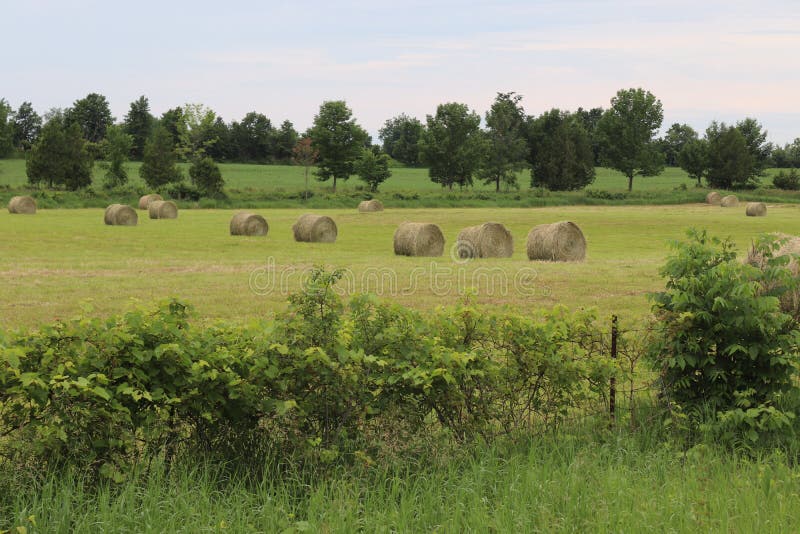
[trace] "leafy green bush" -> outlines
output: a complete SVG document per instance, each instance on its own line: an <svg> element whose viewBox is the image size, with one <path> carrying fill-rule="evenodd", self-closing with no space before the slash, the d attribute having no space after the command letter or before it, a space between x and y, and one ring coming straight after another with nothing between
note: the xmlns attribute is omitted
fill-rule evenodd
<svg viewBox="0 0 800 534"><path fill-rule="evenodd" d="M538 315L486 314L469 303L427 315L367 296L355 297L347 309L333 289L341 273L314 270L303 292L291 296L289 309L272 322L256 326L193 326L189 307L173 299L153 310L135 310L111 319L78 319L54 324L29 333L0 336L0 429L5 437L0 443L0 453L23 465L83 467L99 476L121 481L135 464L160 455L169 462L182 451L194 450L229 458L252 458L265 451L324 462L380 450L380 445L401 429L424 432L440 429L462 442L479 435L487 439L499 433L548 431L575 410L598 405L609 376L615 372L591 313L569 314L562 308Z"/></svg>
<svg viewBox="0 0 800 534"><path fill-rule="evenodd" d="M586 197L594 199L613 200L623 200L626 198L626 194L622 192L611 192L604 190L598 190L588 189L584 192L586 193Z"/></svg>
<svg viewBox="0 0 800 534"><path fill-rule="evenodd" d="M794 191L800 189L800 174L797 170L793 168L788 173L782 169L773 178L773 184L777 189L790 190Z"/></svg>
<svg viewBox="0 0 800 534"><path fill-rule="evenodd" d="M670 256L660 273L667 278L666 291L653 295L653 310L657 320L657 334L650 348L651 361L660 375L663 397L688 418L689 429L710 431L714 436L754 443L766 432L785 429L794 414L780 410L775 406L781 396L793 387L798 351L798 333L791 317L781 312L778 297L771 288L790 290L798 286L782 257L763 270L737 261L734 245L730 241L709 237L706 232L691 230L688 242L674 242L675 255Z"/></svg>

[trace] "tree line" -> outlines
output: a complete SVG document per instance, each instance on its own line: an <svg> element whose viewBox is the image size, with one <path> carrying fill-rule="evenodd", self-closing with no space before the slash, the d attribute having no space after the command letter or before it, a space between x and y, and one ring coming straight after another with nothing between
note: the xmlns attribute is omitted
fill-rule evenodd
<svg viewBox="0 0 800 534"><path fill-rule="evenodd" d="M41 117L27 101L16 110L0 98L0 158L17 151L25 154L30 183L76 189L90 184L93 161L103 160L106 187L117 187L127 183L126 161L141 160L140 175L151 188L183 183L178 161L191 162L189 173L195 193L212 196L221 192L224 183L215 162L294 163L315 168L316 180L331 181L334 192L338 183L357 174L373 192L391 175L391 163L428 168L431 180L449 189L471 187L477 179L500 190L518 189L520 172L529 170L530 186L556 190L579 190L594 182L595 166L606 166L624 173L631 191L635 177L658 175L666 165L682 167L692 177L713 187L736 189L754 187L768 166L800 167L800 138L782 148L766 142L767 133L755 119L747 118L732 125L712 121L702 137L688 124L673 124L660 139L656 137L663 120L662 104L650 91L636 88L619 90L606 109L548 110L535 117L524 112L521 94L500 92L483 117L463 103L443 103L424 121L402 114L387 120L379 132L380 144L374 144L344 101L323 101L311 127L301 134L288 119L276 127L267 116L254 111L229 124L213 110L201 104L187 104L167 110L159 118L152 114L146 95L132 102L122 121L116 123L105 96L93 92L66 109L51 109Z"/></svg>

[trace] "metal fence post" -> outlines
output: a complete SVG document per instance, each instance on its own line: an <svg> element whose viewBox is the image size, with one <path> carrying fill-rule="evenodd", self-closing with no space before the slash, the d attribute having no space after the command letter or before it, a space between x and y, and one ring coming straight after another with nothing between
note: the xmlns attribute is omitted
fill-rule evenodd
<svg viewBox="0 0 800 534"><path fill-rule="evenodd" d="M609 402L610 424L612 426L614 425L616 418L616 377L612 375L610 379ZM612 315L611 340L611 357L616 363L617 355L618 320L616 315Z"/></svg>

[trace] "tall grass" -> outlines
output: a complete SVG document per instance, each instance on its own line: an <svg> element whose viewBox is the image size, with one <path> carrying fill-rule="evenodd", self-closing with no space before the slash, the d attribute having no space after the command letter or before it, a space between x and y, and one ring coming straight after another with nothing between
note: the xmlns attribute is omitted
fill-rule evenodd
<svg viewBox="0 0 800 534"><path fill-rule="evenodd" d="M131 482L89 490L78 476L52 475L39 484L0 494L0 528L30 525L30 515L42 532L196 532L228 530L234 532L553 532L635 532L651 530L662 532L794 532L800 527L800 471L789 462L785 453L777 452L758 458L739 456L704 445L683 453L651 434L622 431L618 433L563 433L529 442L474 447L466 450L432 451L428 460L330 471L299 468L278 471L268 466L251 476L232 474L227 467L187 458L168 472L160 465Z"/></svg>

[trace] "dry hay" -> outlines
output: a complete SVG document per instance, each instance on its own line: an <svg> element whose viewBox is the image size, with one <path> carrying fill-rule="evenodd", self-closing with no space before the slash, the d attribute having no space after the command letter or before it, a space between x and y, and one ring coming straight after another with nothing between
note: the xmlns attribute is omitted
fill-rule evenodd
<svg viewBox="0 0 800 534"><path fill-rule="evenodd" d="M358 211L363 213L364 212L376 212L384 210L384 206L379 200L375 199L361 201L358 206Z"/></svg>
<svg viewBox="0 0 800 534"><path fill-rule="evenodd" d="M150 219L176 219L178 216L178 209L176 204L171 201L156 200L149 203L148 210Z"/></svg>
<svg viewBox="0 0 800 534"><path fill-rule="evenodd" d="M720 205L722 199L722 195L716 191L712 191L707 194L706 199L706 203L712 205Z"/></svg>
<svg viewBox="0 0 800 534"><path fill-rule="evenodd" d="M781 242L777 250L772 251L772 257L788 256L800 256L800 237L776 232L768 235L776 240L780 240ZM800 290L794 291L783 291L779 297L781 310L786 313L792 316L796 321L800 320ZM763 270L768 266L768 259L753 243L744 262ZM787 265L792 275L797 277L800 272L800 268L797 257L792 257ZM770 292L778 289L777 283L770 286L763 287L765 291Z"/></svg>
<svg viewBox="0 0 800 534"><path fill-rule="evenodd" d="M587 244L584 235L578 226L568 221L555 222L557 223L539 225L533 228L527 236L527 255L530 260L561 261L583 261L585 257Z"/></svg>
<svg viewBox="0 0 800 534"><path fill-rule="evenodd" d="M754 217L766 216L767 208L765 203L761 202L748 202L746 205L746 215Z"/></svg>
<svg viewBox="0 0 800 534"><path fill-rule="evenodd" d="M104 215L104 221L106 225L136 226L138 222L138 216L135 210L130 206L119 204L112 204L106 208Z"/></svg>
<svg viewBox="0 0 800 534"><path fill-rule="evenodd" d="M721 207L736 207L739 203L738 198L734 195L727 195L721 199L720 204Z"/></svg>
<svg viewBox="0 0 800 534"><path fill-rule="evenodd" d="M506 227L500 223L488 222L480 225L464 228L457 236L456 248L459 258L465 258L510 257L513 253L513 237Z"/></svg>
<svg viewBox="0 0 800 534"><path fill-rule="evenodd" d="M139 198L138 208L141 210L147 210L151 202L155 201L159 201L163 200L162 196L158 194L148 194L143 196Z"/></svg>
<svg viewBox="0 0 800 534"><path fill-rule="evenodd" d="M8 207L9 214L35 214L37 208L35 199L29 196L13 196L9 202Z"/></svg>
<svg viewBox="0 0 800 534"><path fill-rule="evenodd" d="M437 257L443 255L445 240L440 228L436 225L431 223L403 222L398 227L394 235L393 241L395 255Z"/></svg>
<svg viewBox="0 0 800 534"><path fill-rule="evenodd" d="M257 236L266 236L268 232L269 228L267 221L262 216L247 212L241 212L234 215L230 223L230 235Z"/></svg>
<svg viewBox="0 0 800 534"><path fill-rule="evenodd" d="M318 242L331 243L336 241L338 232L336 224L330 217L311 214L303 214L292 227L295 241L302 242Z"/></svg>

